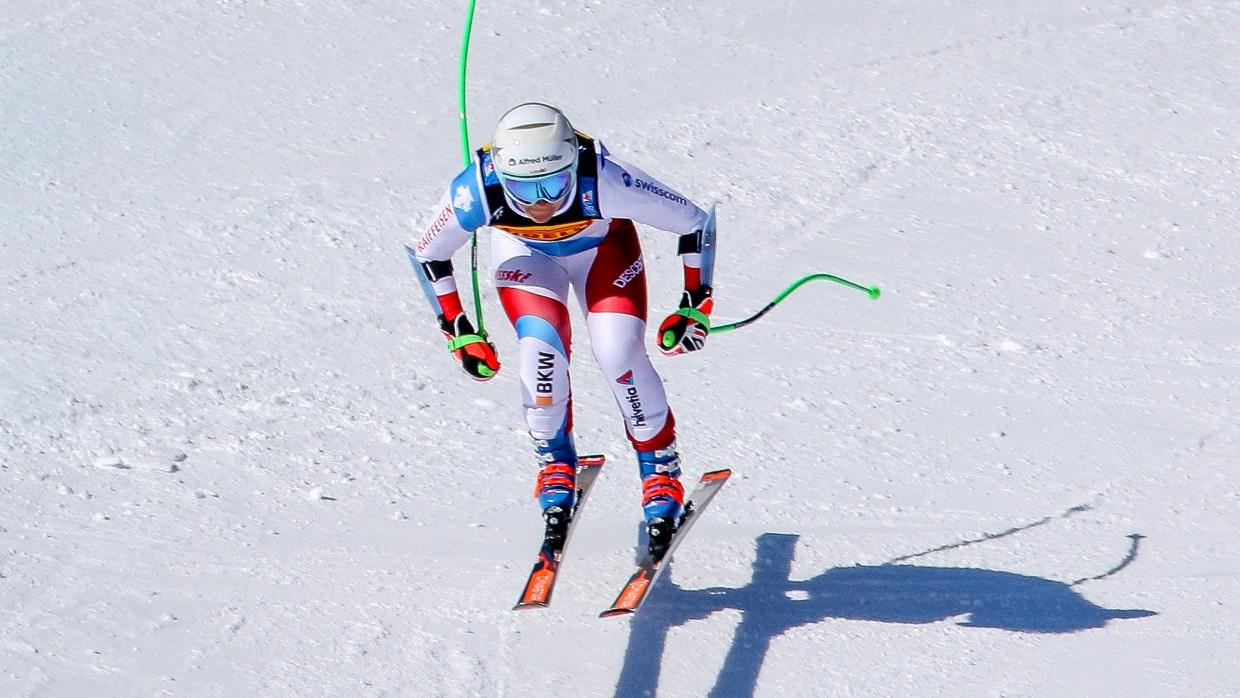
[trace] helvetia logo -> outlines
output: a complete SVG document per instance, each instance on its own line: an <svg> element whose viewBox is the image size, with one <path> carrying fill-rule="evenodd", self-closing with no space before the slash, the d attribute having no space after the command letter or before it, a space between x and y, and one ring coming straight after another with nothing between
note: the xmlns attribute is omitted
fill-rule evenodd
<svg viewBox="0 0 1240 698"><path fill-rule="evenodd" d="M630 419L633 427L641 427L646 426L647 422L640 396L635 386L630 384L623 399L629 404L630 414Z"/></svg>
<svg viewBox="0 0 1240 698"><path fill-rule="evenodd" d="M647 422L642 405L639 394L635 386L635 382L632 369L616 379L616 382L621 385L627 386L623 400L628 403L630 412L630 419L633 427L638 427L645 426Z"/></svg>

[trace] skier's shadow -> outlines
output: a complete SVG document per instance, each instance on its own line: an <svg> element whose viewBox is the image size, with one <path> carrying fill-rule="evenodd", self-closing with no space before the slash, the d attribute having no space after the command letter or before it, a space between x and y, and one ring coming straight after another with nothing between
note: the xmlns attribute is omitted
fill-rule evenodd
<svg viewBox="0 0 1240 698"><path fill-rule="evenodd" d="M919 624L968 615L959 625L1036 633L1066 633L1104 626L1110 619L1154 616L1152 611L1104 609L1088 601L1069 584L1042 578L976 568L946 568L899 564L834 568L806 581L789 580L798 535L769 533L758 537L751 583L741 588L682 589L670 580L672 570L660 577L642 609L632 617L630 638L615 696L619 698L655 696L669 630L728 608L741 611L741 619L710 696L724 698L753 696L765 656L773 640L791 629L831 618ZM1134 549L1121 568L1134 558L1138 536L1133 536Z"/></svg>

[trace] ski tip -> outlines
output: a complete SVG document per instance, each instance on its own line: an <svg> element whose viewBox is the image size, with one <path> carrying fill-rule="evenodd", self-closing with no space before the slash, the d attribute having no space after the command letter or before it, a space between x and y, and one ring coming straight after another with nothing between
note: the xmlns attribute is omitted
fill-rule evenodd
<svg viewBox="0 0 1240 698"><path fill-rule="evenodd" d="M536 609L540 609L549 607L549 603L523 602L519 602L511 609L514 611Z"/></svg>
<svg viewBox="0 0 1240 698"><path fill-rule="evenodd" d="M631 615L635 612L635 609L627 608L611 608L600 613L599 618L606 618Z"/></svg>
<svg viewBox="0 0 1240 698"><path fill-rule="evenodd" d="M605 462L605 456L601 454L595 454L591 455L579 456L578 461L580 466L596 466L594 467L602 466Z"/></svg>
<svg viewBox="0 0 1240 698"><path fill-rule="evenodd" d="M705 473L701 478L702 483L716 480L726 479L731 476L732 472L730 469L722 469Z"/></svg>

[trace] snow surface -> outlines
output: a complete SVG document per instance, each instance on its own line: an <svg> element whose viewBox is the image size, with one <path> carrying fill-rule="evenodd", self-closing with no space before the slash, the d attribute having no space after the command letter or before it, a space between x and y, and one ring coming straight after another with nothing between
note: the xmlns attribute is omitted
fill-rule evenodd
<svg viewBox="0 0 1240 698"><path fill-rule="evenodd" d="M1240 694L1240 473L1240 242L1240 6L1236 2L891 0L871 2L480 2L473 35L468 96L475 144L508 106L534 97L562 105L577 125L702 203L721 202L716 317L739 320L805 273L824 271L883 288L881 300L824 281L804 286L757 325L712 338L702 355L655 360L673 399L688 476L725 466L737 471L646 606L633 620L597 619L635 559L639 490L621 423L579 332L576 403L579 444L610 456L548 611L512 613L540 532L513 368L475 385L450 361L402 252L461 160L454 91L464 4L384 0L5 0L0 22L0 696L1219 696ZM656 317L675 305L680 279L671 235L643 231ZM503 361L515 360L513 336L487 283L483 305Z"/></svg>

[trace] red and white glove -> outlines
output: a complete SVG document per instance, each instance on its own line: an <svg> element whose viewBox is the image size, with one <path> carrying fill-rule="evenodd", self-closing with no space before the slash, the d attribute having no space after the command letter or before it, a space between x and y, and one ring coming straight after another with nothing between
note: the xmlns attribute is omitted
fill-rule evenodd
<svg viewBox="0 0 1240 698"><path fill-rule="evenodd" d="M477 381L487 381L497 373L500 367L495 347L483 336L476 333L468 318L464 313L460 313L451 322L444 316L439 316L441 329L448 340L448 348L461 364L464 371Z"/></svg>
<svg viewBox="0 0 1240 698"><path fill-rule="evenodd" d="M664 355L671 356L699 350L703 347L710 330L710 313L713 308L712 290L710 286L704 285L696 289L686 289L682 297L679 310L666 318L659 327L658 336L658 348Z"/></svg>

